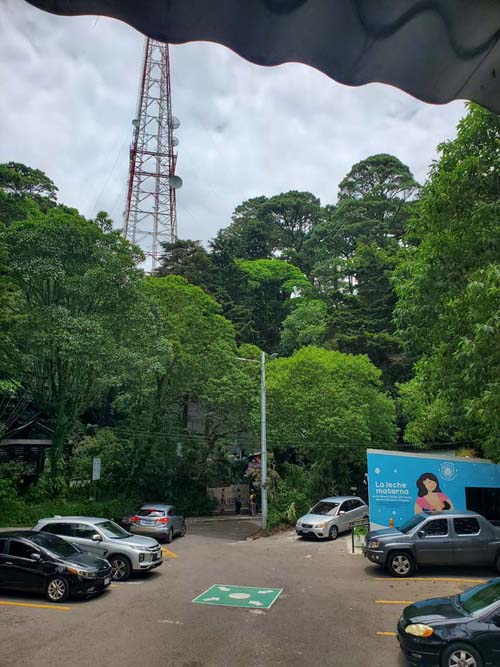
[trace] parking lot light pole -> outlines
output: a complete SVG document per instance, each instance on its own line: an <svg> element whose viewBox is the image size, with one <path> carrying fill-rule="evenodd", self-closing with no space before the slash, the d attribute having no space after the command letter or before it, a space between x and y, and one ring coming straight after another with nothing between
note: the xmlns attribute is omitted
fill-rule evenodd
<svg viewBox="0 0 500 667"><path fill-rule="evenodd" d="M261 353L261 513L262 529L265 530L267 526L268 507L267 488L267 428L266 405L266 380L265 353L263 350Z"/></svg>
<svg viewBox="0 0 500 667"><path fill-rule="evenodd" d="M267 526L268 510L267 481L267 424L266 401L266 356L265 352L261 351L261 355L260 362L257 360L238 357L236 358L241 361L247 361L255 363L260 363L261 371L261 527L265 530ZM275 354L270 354L270 360L273 360L279 355Z"/></svg>

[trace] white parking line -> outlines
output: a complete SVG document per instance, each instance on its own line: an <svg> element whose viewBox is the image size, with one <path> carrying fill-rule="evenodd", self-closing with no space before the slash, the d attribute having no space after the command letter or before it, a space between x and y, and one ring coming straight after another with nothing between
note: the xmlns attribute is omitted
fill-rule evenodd
<svg viewBox="0 0 500 667"><path fill-rule="evenodd" d="M141 585L145 583L142 581L127 581L125 582L116 582L116 585Z"/></svg>

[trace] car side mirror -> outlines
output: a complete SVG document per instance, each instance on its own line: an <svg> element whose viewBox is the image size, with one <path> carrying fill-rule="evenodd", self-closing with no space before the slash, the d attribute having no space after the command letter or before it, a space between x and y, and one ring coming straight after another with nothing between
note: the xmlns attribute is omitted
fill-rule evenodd
<svg viewBox="0 0 500 667"><path fill-rule="evenodd" d="M417 532L418 537L422 539L426 537L426 534L424 530L421 530Z"/></svg>
<svg viewBox="0 0 500 667"><path fill-rule="evenodd" d="M101 536L97 533L94 533L92 536L92 541L97 542L103 541L102 540Z"/></svg>
<svg viewBox="0 0 500 667"><path fill-rule="evenodd" d="M35 552L31 554L31 560L37 561L41 560L41 556L40 553Z"/></svg>
<svg viewBox="0 0 500 667"><path fill-rule="evenodd" d="M495 626L500 627L500 611L498 611L492 616L491 621Z"/></svg>
<svg viewBox="0 0 500 667"><path fill-rule="evenodd" d="M338 514L341 515L345 514L345 511L344 510L340 510Z"/></svg>

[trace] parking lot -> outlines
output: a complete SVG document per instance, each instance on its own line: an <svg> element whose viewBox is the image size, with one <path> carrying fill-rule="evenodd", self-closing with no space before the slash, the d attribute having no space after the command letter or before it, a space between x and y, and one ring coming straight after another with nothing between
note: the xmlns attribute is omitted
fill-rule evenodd
<svg viewBox="0 0 500 667"><path fill-rule="evenodd" d="M93 599L81 601L69 600L65 605L51 605L41 598L0 593L0 662L4 667L87 665L106 667L133 665L192 667L255 667L272 665L297 666L307 664L315 666L401 667L405 664L396 643L395 626L402 609L413 600L457 593L479 581L494 576L493 571L426 571L414 579L392 579L359 555L350 554L350 536L342 537L333 543L298 539L292 531L258 541L247 539L257 527L251 520L190 525L187 536L170 544L162 566L152 573L134 577ZM195 604L191 601L213 585L283 589L270 609L251 609Z"/></svg>

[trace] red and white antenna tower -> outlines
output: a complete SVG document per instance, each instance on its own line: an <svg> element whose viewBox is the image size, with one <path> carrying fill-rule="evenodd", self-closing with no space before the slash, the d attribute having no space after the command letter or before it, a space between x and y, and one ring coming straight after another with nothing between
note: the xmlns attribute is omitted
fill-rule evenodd
<svg viewBox="0 0 500 667"><path fill-rule="evenodd" d="M129 176L123 234L129 240L142 248L148 259L152 273L158 265L162 243L175 241L177 237L176 204L176 189L182 186L182 181L175 173L177 157L176 148L178 141L172 132L180 126L180 121L172 115L169 46L148 38L145 45L143 68L139 91L136 119L132 121L134 130L130 153Z"/></svg>

